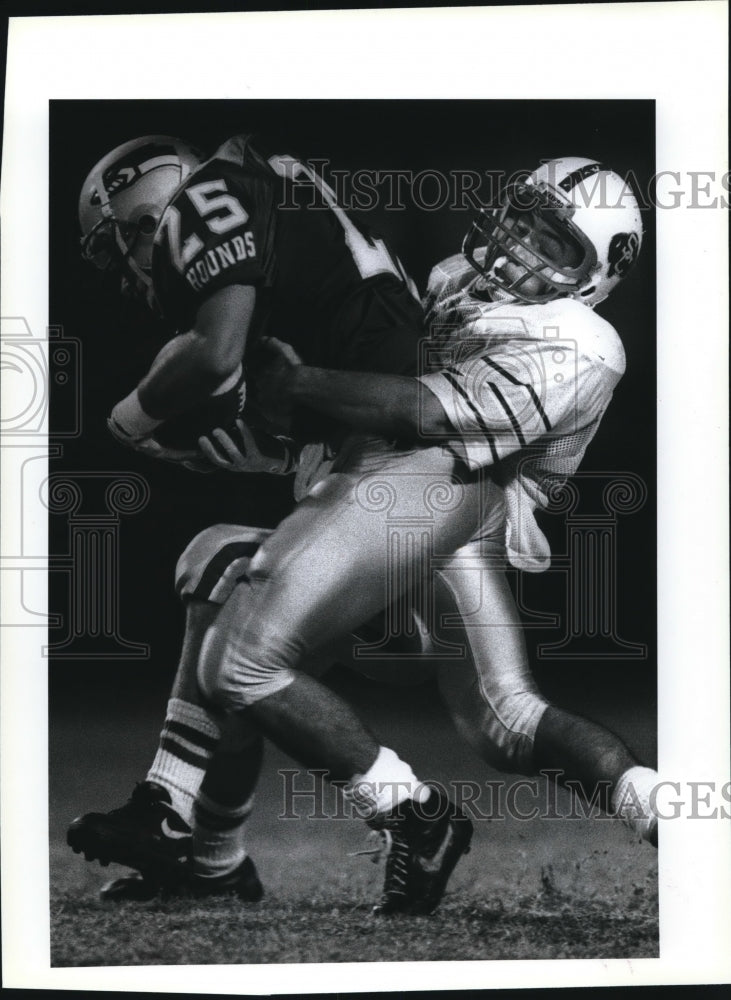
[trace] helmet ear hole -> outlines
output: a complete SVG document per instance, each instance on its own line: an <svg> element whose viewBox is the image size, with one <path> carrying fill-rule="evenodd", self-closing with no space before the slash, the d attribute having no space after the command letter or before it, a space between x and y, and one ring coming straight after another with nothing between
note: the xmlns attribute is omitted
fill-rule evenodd
<svg viewBox="0 0 731 1000"><path fill-rule="evenodd" d="M141 233L147 235L153 234L157 226L157 221L154 216L148 213L141 216L138 221L138 226Z"/></svg>

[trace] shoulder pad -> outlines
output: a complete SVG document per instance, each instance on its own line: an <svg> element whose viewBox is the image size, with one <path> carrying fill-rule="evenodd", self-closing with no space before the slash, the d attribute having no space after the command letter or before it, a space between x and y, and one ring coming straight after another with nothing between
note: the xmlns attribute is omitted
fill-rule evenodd
<svg viewBox="0 0 731 1000"><path fill-rule="evenodd" d="M614 327L590 307L574 299L565 298L556 300L536 307L526 307L544 310L542 321L545 327L557 326L559 338L574 340L578 351L586 356L599 361L619 374L624 374L626 362L624 348Z"/></svg>

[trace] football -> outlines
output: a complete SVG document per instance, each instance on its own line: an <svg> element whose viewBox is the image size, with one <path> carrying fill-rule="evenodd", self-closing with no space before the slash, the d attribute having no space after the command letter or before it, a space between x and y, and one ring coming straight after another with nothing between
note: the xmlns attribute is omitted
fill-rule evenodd
<svg viewBox="0 0 731 1000"><path fill-rule="evenodd" d="M241 365L237 370L230 376L208 397L189 409L166 421L154 432L153 439L166 448L190 451L198 451L198 439L202 436L207 436L216 427L230 427L243 410L246 394L245 378Z"/></svg>

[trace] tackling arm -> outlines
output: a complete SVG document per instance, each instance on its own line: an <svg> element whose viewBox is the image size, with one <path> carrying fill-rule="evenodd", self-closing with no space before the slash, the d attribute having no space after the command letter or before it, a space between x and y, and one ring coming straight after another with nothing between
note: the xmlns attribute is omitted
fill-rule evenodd
<svg viewBox="0 0 731 1000"><path fill-rule="evenodd" d="M417 379L401 375L335 371L303 365L290 346L270 338L265 344L272 350L272 358L257 379L256 390L261 408L275 421L287 416L295 405L305 406L332 417L356 429L373 432L386 436L412 440L422 437L451 436L452 427L438 398Z"/></svg>
<svg viewBox="0 0 731 1000"><path fill-rule="evenodd" d="M343 372L300 366L293 370L288 397L292 403L304 405L338 419L359 430L371 431L389 437L416 439L421 437L450 436L453 430L441 405L435 395L415 378L396 375Z"/></svg>

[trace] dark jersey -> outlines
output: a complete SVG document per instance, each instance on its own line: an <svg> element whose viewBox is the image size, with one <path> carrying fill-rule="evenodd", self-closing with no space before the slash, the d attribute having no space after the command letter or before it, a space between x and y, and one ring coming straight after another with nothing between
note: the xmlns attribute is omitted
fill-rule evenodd
<svg viewBox="0 0 731 1000"><path fill-rule="evenodd" d="M156 234L153 258L153 286L164 315L180 329L192 328L199 305L216 290L233 283L256 286L256 303L247 351L263 333L291 344L307 364L336 369L415 374L423 317L416 290L385 243L356 224L336 203L334 194L308 166L288 156L263 157L252 146L248 136L238 136L228 141L182 184L163 215Z"/></svg>

